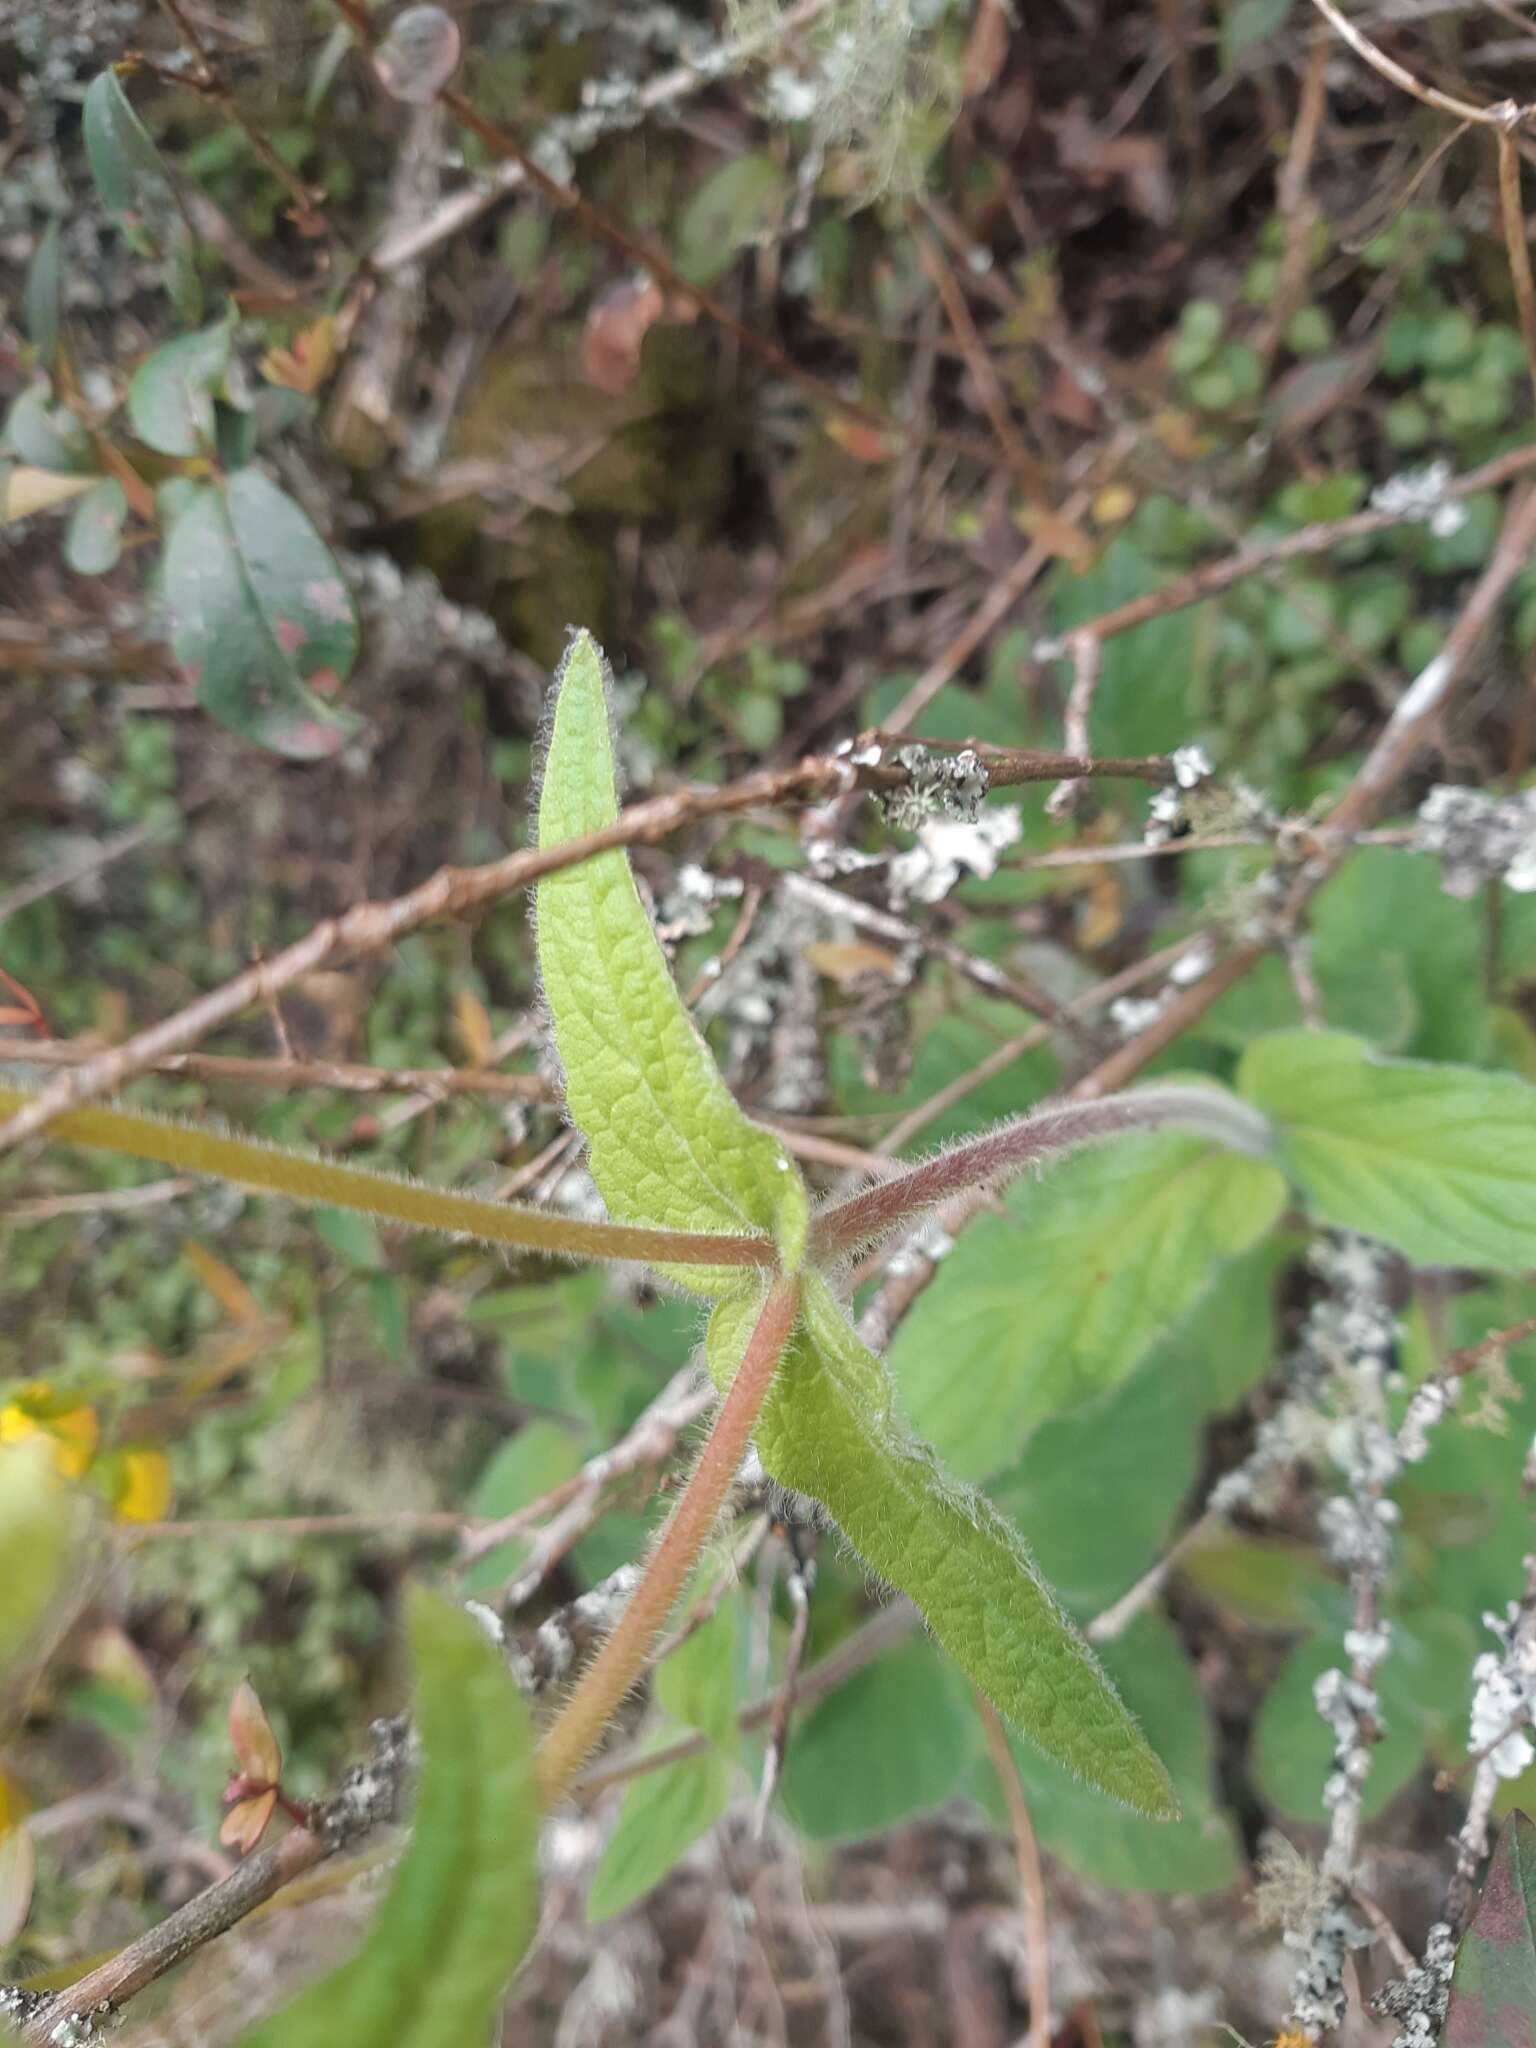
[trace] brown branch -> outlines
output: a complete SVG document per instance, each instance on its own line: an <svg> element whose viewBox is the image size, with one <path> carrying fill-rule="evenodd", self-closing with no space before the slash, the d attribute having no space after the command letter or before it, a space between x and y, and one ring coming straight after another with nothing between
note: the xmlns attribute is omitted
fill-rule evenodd
<svg viewBox="0 0 1536 2048"><path fill-rule="evenodd" d="M253 1006L269 1004L280 992L324 965L383 949L430 920L470 915L510 892L611 849L658 842L686 825L757 808L816 801L862 789L883 793L909 785L911 772L887 761L856 766L849 756L809 757L787 768L757 771L721 788L676 791L629 806L612 824L560 846L523 849L476 868L444 867L415 889L388 901L358 904L164 1020L55 1080L0 1126L0 1152L35 1134L61 1113L117 1089L129 1078L182 1050ZM1172 779L1171 766L1159 757L1098 762L1030 750L981 750L990 781L1000 788L1054 780L1065 774L1137 775L1162 783Z"/></svg>
<svg viewBox="0 0 1536 2048"><path fill-rule="evenodd" d="M1313 4L1351 49L1382 76L1424 104L1466 122L1502 128L1520 126L1531 119L1534 110L1509 100L1486 106L1462 101L1422 81L1377 46L1330 0L1313 0Z"/></svg>
<svg viewBox="0 0 1536 2048"><path fill-rule="evenodd" d="M1152 620L1220 594L1273 566L1329 551L1336 546L1424 519L1421 509L1389 510L1369 508L1337 521L1312 523L1270 542L1240 549L1231 555L1195 568L1183 577L1076 626L1064 640L1036 643L1035 659L1054 658L1068 650L1068 642L1079 633L1090 633L1100 640L1111 638ZM1536 467L1536 445L1527 445L1496 458L1446 483L1444 497L1455 500L1500 487Z"/></svg>
<svg viewBox="0 0 1536 2048"><path fill-rule="evenodd" d="M295 223L303 234L320 232L327 226L315 205L315 196L280 157L255 122L245 112L219 70L207 46L181 0L160 0L161 5L196 60L198 71L191 76L175 78L173 82L189 86L218 106L225 116L244 133L260 163L283 188L293 202Z"/></svg>
<svg viewBox="0 0 1536 2048"><path fill-rule="evenodd" d="M1022 1780L1000 1716L981 1692L972 1690L985 1738L988 1753L1007 1807L1015 1843L1025 1926L1029 1992L1029 2048L1050 2048L1052 2033L1050 2021L1051 1985L1049 1954L1049 1924L1042 1862Z"/></svg>
<svg viewBox="0 0 1536 2048"><path fill-rule="evenodd" d="M208 1943L231 1929L286 1885L395 1816L405 1775L406 1755L402 1722L377 1722L375 1756L349 1773L337 1794L313 1807L308 1823L248 1857L236 1869L75 1982L25 2014L20 2027L25 2048L46 2048L64 2038L62 2027L70 2017L113 2014L134 1995Z"/></svg>
<svg viewBox="0 0 1536 2048"><path fill-rule="evenodd" d="M1533 279L1528 237L1522 201L1520 154L1513 129L1501 126L1497 136L1500 204L1511 276L1533 389L1536 393L1536 283Z"/></svg>
<svg viewBox="0 0 1536 2048"><path fill-rule="evenodd" d="M541 1075L505 1074L489 1069L427 1068L379 1068L331 1060L246 1057L189 1053L166 1056L140 1071L151 1073L259 1085L266 1089L322 1088L350 1094L369 1095L399 1092L423 1095L430 1103L462 1095L534 1101L553 1101L555 1089ZM87 1048L67 1043L0 1038L0 1062L73 1069L87 1065L98 1055Z"/></svg>

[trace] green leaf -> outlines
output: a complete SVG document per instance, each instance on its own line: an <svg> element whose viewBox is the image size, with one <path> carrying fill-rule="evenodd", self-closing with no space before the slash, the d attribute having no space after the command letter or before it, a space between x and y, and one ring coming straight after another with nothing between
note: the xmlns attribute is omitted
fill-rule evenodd
<svg viewBox="0 0 1536 2048"><path fill-rule="evenodd" d="M175 656L196 684L200 703L232 731L297 759L334 754L355 723L313 693L310 681L336 687L351 670L358 648L358 620L334 558L299 506L255 469L244 469L220 485L203 486L186 504L166 538L163 588L172 613Z"/></svg>
<svg viewBox="0 0 1536 2048"><path fill-rule="evenodd" d="M215 430L214 399L229 368L232 334L229 322L223 321L209 328L177 337L154 351L137 367L128 386L127 409L135 433L146 446L163 454L185 457L210 452Z"/></svg>
<svg viewBox="0 0 1536 2048"><path fill-rule="evenodd" d="M23 322L25 330L37 353L37 361L44 370L52 370L57 353L60 330L61 278L60 227L55 219L38 240L28 271L23 300Z"/></svg>
<svg viewBox="0 0 1536 2048"><path fill-rule="evenodd" d="M1528 1269L1536 1258L1536 1089L1513 1076L1464 1067L1372 1058L1368 1045L1345 1035L1302 1031L1262 1039L1246 1052L1239 1072L1242 1091L1276 1121L1280 1155L1324 1222L1379 1238L1418 1263L1516 1271Z"/></svg>
<svg viewBox="0 0 1536 2048"><path fill-rule="evenodd" d="M353 1211L320 1205L312 1213L312 1221L317 1234L344 1263L355 1271L374 1272L386 1270L387 1260L376 1225L371 1218Z"/></svg>
<svg viewBox="0 0 1536 2048"><path fill-rule="evenodd" d="M1228 0L1222 11L1220 42L1222 71L1231 73L1245 50L1280 33L1290 17L1292 0Z"/></svg>
<svg viewBox="0 0 1536 2048"><path fill-rule="evenodd" d="M97 466L89 435L79 417L66 405L51 403L51 388L46 379L29 384L15 399L6 418L2 445L23 463L56 474L78 475L91 473Z"/></svg>
<svg viewBox="0 0 1536 2048"><path fill-rule="evenodd" d="M1271 1227L1285 1202L1285 1179L1275 1168L1186 1135L1172 1133L1127 1139L1063 1162L1041 1179L1023 1179L1009 1191L1004 1218L981 1218L965 1233L906 1318L892 1346L891 1363L914 1426L965 1477L982 1479L1012 1462L1035 1426L1118 1385L1153 1341L1198 1300L1220 1259L1243 1251Z"/></svg>
<svg viewBox="0 0 1536 2048"><path fill-rule="evenodd" d="M88 164L102 202L133 247L141 254L178 260L191 240L175 202L173 186L165 163L124 90L115 69L107 69L91 83L82 108L82 132Z"/></svg>
<svg viewBox="0 0 1536 2048"><path fill-rule="evenodd" d="M129 507L125 491L116 477L104 477L78 501L65 530L64 557L68 566L79 575L105 574L115 566L121 554L123 529Z"/></svg>
<svg viewBox="0 0 1536 2048"><path fill-rule="evenodd" d="M817 1841L870 1835L932 1810L956 1796L977 1758L980 1737L975 1712L962 1679L931 1643L919 1640L898 1647L860 1670L828 1696L794 1731L786 1756L783 1789L785 1808L804 1834Z"/></svg>
<svg viewBox="0 0 1536 2048"><path fill-rule="evenodd" d="M568 1429L548 1419L534 1419L508 1438L491 1458L477 1480L467 1505L471 1514L498 1519L516 1512L573 1476L582 1463L582 1439ZM475 1561L464 1574L461 1582L466 1593L479 1594L501 1588L515 1575L528 1547L525 1538L511 1537Z"/></svg>
<svg viewBox="0 0 1536 2048"><path fill-rule="evenodd" d="M602 1854L587 1900L587 1920L596 1925L627 1909L665 1878L690 1847L720 1820L728 1804L732 1766L714 1749L644 1774L627 1787L616 1826Z"/></svg>
<svg viewBox="0 0 1536 2048"><path fill-rule="evenodd" d="M774 158L762 153L747 153L733 157L704 183L687 205L678 227L677 258L679 272L693 284L707 284L722 275L742 249L754 244L777 215L785 190L785 174Z"/></svg>
<svg viewBox="0 0 1536 2048"><path fill-rule="evenodd" d="M1453 1972L1443 2040L1446 2048L1529 2048L1536 2009L1536 1826L1524 1813L1511 1814L1499 1837L1473 1919L1459 1946Z"/></svg>
<svg viewBox="0 0 1536 2048"><path fill-rule="evenodd" d="M1168 1816L1177 1810L1165 1772L1048 1586L1019 1534L989 1500L945 1475L929 1449L912 1439L894 1412L894 1388L881 1362L857 1339L819 1273L805 1275L802 1316L761 1414L755 1440L769 1476L822 1502L868 1566L911 1598L944 1648L1026 1739L1082 1780L1144 1812ZM716 1383L729 1382L756 1313L751 1299L722 1302L711 1320L706 1352Z"/></svg>
<svg viewBox="0 0 1536 2048"><path fill-rule="evenodd" d="M1040 1843L1088 1880L1123 1892L1199 1894L1223 1889L1237 1877L1239 1861L1231 1823L1216 1797L1216 1748L1209 1714L1188 1658L1170 1624L1157 1614L1144 1614L1119 1640L1105 1646L1104 1660L1167 1766L1183 1811L1174 1823L1150 1821L1094 1798L1056 1766L1012 1744ZM1004 1816L988 1770L982 1799L999 1818Z"/></svg>
<svg viewBox="0 0 1536 2048"><path fill-rule="evenodd" d="M1371 847L1359 849L1319 894L1312 915L1312 961L1329 1022L1377 1040L1383 1050L1425 1058L1491 1064L1493 1017L1484 990L1485 913L1481 904L1449 897L1442 888L1439 865L1431 856ZM1406 979L1415 1006L1410 1035L1399 1044L1353 1021L1344 1005L1348 981L1378 970L1389 980ZM1501 950L1509 985L1536 971L1536 900L1504 891L1501 900Z"/></svg>
<svg viewBox="0 0 1536 2048"><path fill-rule="evenodd" d="M1001 1509L1029 1534L1039 1564L1075 1616L1087 1619L1109 1605L1147 1571L1161 1553L1199 1470L1205 1416L1232 1403L1269 1368L1273 1358L1272 1280L1285 1248L1268 1241L1224 1271L1204 1301L1168 1336L1150 1348L1124 1382L1085 1406L1040 1424L1014 1465L991 1482L988 1490ZM1113 1514L1092 1512L1089 1503L1113 1501ZM1244 1382L1233 1384L1233 1364L1242 1370Z"/></svg>
<svg viewBox="0 0 1536 2048"><path fill-rule="evenodd" d="M1106 642L1099 683L1094 696L1091 729L1096 750L1106 753L1147 753L1163 750L1191 738L1189 704L1200 688L1211 607L1204 605L1167 613ZM1154 564L1129 534L1120 534L1086 573L1078 574L1059 566L1052 576L1052 631L1063 634L1121 603L1146 595L1172 579L1172 573Z"/></svg>
<svg viewBox="0 0 1536 2048"><path fill-rule="evenodd" d="M796 1167L776 1140L742 1115L679 998L622 850L612 850L545 877L536 892L539 967L565 1077L569 1111L588 1142L590 1170L614 1219L690 1230L761 1231L772 1235L791 1270L802 1256L808 1217L807 1197ZM604 659L591 635L579 633L561 666L539 811L539 845L546 848L598 831L618 815ZM677 1280L701 1292L719 1292L740 1277L679 1269Z"/></svg>
<svg viewBox="0 0 1536 2048"><path fill-rule="evenodd" d="M75 1548L78 1515L76 1500L56 1471L48 1438L40 1433L0 1448L0 1676L26 1646L63 1587Z"/></svg>
<svg viewBox="0 0 1536 2048"><path fill-rule="evenodd" d="M733 1754L737 1748L736 1697L739 1610L737 1600L728 1595L711 1618L696 1627L660 1666L656 1680L657 1701L671 1717L706 1734L725 1755ZM730 1567L717 1560L700 1568L700 1592L707 1592L720 1571Z"/></svg>
<svg viewBox="0 0 1536 2048"><path fill-rule="evenodd" d="M437 1596L413 1589L408 1602L407 1627L416 1682L422 1765L411 1836L363 1946L350 1961L240 2039L245 2048L450 2048L487 2039L494 2011L534 1931L538 1827L530 1727L525 1704L498 1651L471 1617Z"/></svg>
<svg viewBox="0 0 1536 2048"><path fill-rule="evenodd" d="M1394 1621L1394 1639L1377 1677L1383 1735L1370 1751L1370 1771L1361 1791L1365 1817L1379 1814L1423 1766L1431 1743L1461 1727L1465 1713L1466 1676L1477 1650L1473 1626L1459 1615L1432 1610ZM1305 1640L1292 1653L1264 1697L1254 1729L1253 1777L1266 1802L1289 1818L1308 1823L1327 1822L1321 1795L1333 1766L1334 1740L1317 1711L1312 1687L1323 1672L1346 1664L1338 1635Z"/></svg>

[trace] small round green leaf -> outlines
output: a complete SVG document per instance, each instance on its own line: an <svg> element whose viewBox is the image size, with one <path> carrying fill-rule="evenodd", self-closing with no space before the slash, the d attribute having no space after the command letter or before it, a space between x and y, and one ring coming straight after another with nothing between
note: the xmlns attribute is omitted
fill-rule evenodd
<svg viewBox="0 0 1536 2048"><path fill-rule="evenodd" d="M179 337L155 350L136 370L128 387L127 408L134 431L146 446L166 455L187 456L209 452L214 438L214 398L221 386L230 361L231 331L227 322Z"/></svg>
<svg viewBox="0 0 1536 2048"><path fill-rule="evenodd" d="M115 567L121 553L123 529L129 507L123 486L115 477L105 477L79 500L65 530L64 554L67 565L78 574L99 576Z"/></svg>

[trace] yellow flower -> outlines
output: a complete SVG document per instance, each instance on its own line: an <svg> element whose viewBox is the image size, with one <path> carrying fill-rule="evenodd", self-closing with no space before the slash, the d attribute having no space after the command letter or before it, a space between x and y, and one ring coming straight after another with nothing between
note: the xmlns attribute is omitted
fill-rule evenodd
<svg viewBox="0 0 1536 2048"><path fill-rule="evenodd" d="M163 1519L171 1499L170 1467L166 1453L156 1448L134 1448L122 1453L114 1500L115 1519L126 1522L153 1522Z"/></svg>
<svg viewBox="0 0 1536 2048"><path fill-rule="evenodd" d="M35 1381L18 1390L16 1398L0 1409L0 1444L13 1444L40 1434L52 1439L54 1463L61 1476L77 1479L89 1468L98 1444L98 1425L94 1410L88 1406L65 1407L46 1381Z"/></svg>

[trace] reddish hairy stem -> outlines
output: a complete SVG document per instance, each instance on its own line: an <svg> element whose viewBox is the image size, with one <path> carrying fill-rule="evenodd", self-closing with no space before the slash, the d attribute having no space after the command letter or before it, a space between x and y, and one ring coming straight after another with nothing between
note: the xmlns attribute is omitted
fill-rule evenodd
<svg viewBox="0 0 1536 2048"><path fill-rule="evenodd" d="M550 1807L564 1794L643 1668L646 1657L664 1629L688 1575L710 1535L727 1492L745 1454L755 1422L781 1358L799 1307L797 1283L781 1278L770 1291L694 1471L621 1618L581 1678L572 1697L543 1740L536 1760L542 1804Z"/></svg>
<svg viewBox="0 0 1536 2048"><path fill-rule="evenodd" d="M1234 1149L1263 1155L1269 1148L1269 1125L1256 1110L1212 1088L1168 1086L1147 1088L1134 1093L1066 1104L1007 1124L970 1143L959 1145L867 1190L817 1217L812 1229L813 1253L825 1256L866 1245L952 1197L992 1181L1013 1176L1041 1160L1089 1143L1176 1126L1208 1135Z"/></svg>

